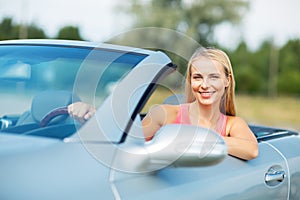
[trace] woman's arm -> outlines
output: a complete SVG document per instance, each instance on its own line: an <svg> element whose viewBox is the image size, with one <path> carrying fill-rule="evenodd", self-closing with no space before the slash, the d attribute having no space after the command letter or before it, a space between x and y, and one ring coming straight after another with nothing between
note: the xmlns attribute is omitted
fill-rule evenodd
<svg viewBox="0 0 300 200"><path fill-rule="evenodd" d="M238 117L234 117L230 120L229 125L229 136L224 137L226 144L227 142L228 148L228 154L246 160L250 160L256 158L258 155L258 143L255 136L248 126L248 124L242 119Z"/></svg>
<svg viewBox="0 0 300 200"><path fill-rule="evenodd" d="M142 121L142 125L145 139L146 141L150 141L154 136L155 134L160 128L164 124L163 121L164 121L163 118L165 118L164 109L162 105L158 105L160 106L156 106L149 110L149 111Z"/></svg>
<svg viewBox="0 0 300 200"><path fill-rule="evenodd" d="M175 120L177 112L177 106L170 105L166 104L162 105L158 105L150 109L148 113L144 118L142 122L145 140L148 141L152 139L157 131L164 125L172 123Z"/></svg>

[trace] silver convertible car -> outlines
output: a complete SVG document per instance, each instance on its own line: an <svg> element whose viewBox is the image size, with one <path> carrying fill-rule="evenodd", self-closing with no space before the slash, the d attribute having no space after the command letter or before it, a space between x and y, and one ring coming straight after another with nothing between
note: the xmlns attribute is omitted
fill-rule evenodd
<svg viewBox="0 0 300 200"><path fill-rule="evenodd" d="M296 131L255 125L249 125L259 141L259 156L253 160L245 161L228 155L226 145L222 137L208 129L185 125L168 125L161 128L152 141L145 143L141 126L142 119L155 96L161 97L162 92L157 92L168 78L176 71L176 66L164 52L106 44L97 44L88 42L49 40L14 40L0 42L0 200L92 200L127 199L131 200L152 199L202 199L206 200L213 199L231 200L260 199L300 199L300 136ZM79 101L87 102L97 107L96 114L85 123L81 124L69 116L66 107L70 104ZM181 100L175 94L175 100Z"/></svg>

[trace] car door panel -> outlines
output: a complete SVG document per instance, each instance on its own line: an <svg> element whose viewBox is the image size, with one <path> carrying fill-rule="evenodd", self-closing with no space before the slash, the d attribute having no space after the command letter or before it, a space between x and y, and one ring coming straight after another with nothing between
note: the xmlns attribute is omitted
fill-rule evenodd
<svg viewBox="0 0 300 200"><path fill-rule="evenodd" d="M272 166L280 166L288 175L288 169L284 159L272 146L265 142L259 143L260 154L256 159L249 161L245 161L229 156L221 163L215 166L203 167L180 168L168 167L157 172L149 174L141 174L137 175L117 173L114 180L117 189L122 199L223 199L237 200L244 199L287 199L289 182L288 176L281 182L273 186L267 185L265 181L265 175Z"/></svg>
<svg viewBox="0 0 300 200"><path fill-rule="evenodd" d="M41 137L25 137L8 135L2 134L0 138L0 157L1 161L0 170L2 172L0 176L0 199L18 199L43 200L64 199L87 199L92 200L104 197L103 199L113 199L113 194L110 188L109 179L109 168L94 159L85 149L81 143L74 143L64 144L63 142L55 140L47 140ZM19 143L15 142L19 140Z"/></svg>
<svg viewBox="0 0 300 200"><path fill-rule="evenodd" d="M271 145L275 148L285 157L289 167L290 181L290 191L289 198L292 199L300 199L300 190L299 192L300 184L300 170L299 166L300 160L300 145L299 147L300 142L300 138L297 134L297 136L284 137L276 139L269 141L270 145Z"/></svg>

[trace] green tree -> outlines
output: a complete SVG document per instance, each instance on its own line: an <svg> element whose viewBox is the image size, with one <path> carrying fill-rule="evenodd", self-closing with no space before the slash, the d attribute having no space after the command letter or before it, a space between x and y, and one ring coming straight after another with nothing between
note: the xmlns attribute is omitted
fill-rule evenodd
<svg viewBox="0 0 300 200"><path fill-rule="evenodd" d="M257 59L255 53L251 52L248 48L246 43L243 40L238 46L235 51L229 53L229 56L232 64L235 77L236 85L236 89L238 93L249 93L254 94L262 91L262 86L264 83L264 79L263 79L260 71L261 71L260 67L256 67L260 65L255 63Z"/></svg>
<svg viewBox="0 0 300 200"><path fill-rule="evenodd" d="M16 27L13 23L13 20L10 18L4 18L1 23L0 26L0 40L14 39L18 38L18 32Z"/></svg>
<svg viewBox="0 0 300 200"><path fill-rule="evenodd" d="M199 43L203 46L216 46L213 36L214 30L216 26L222 23L229 23L233 24L238 23L245 12L248 8L248 2L241 0L195 0L191 1L177 0L150 0L146 1L136 0L130 0L127 6L121 7L126 14L132 15L133 23L132 28L136 30L127 32L113 38L107 42L118 44L144 48L163 51L170 56L173 61L178 67L180 72L184 74L186 70L187 62L194 50L200 46ZM171 33L167 30L172 30L178 34ZM194 42L190 42L193 38Z"/></svg>
<svg viewBox="0 0 300 200"><path fill-rule="evenodd" d="M300 95L300 56L299 58L300 52L300 40L298 39L288 41L280 50L279 53L279 70L278 85L278 89L281 94L287 94Z"/></svg>
<svg viewBox="0 0 300 200"><path fill-rule="evenodd" d="M24 25L14 24L12 19L10 18L4 18L1 23L0 26L0 40L17 39L25 39L29 38L30 39L37 38L41 39L43 38L47 38L47 37L42 29L38 28L37 26L33 24L29 25Z"/></svg>
<svg viewBox="0 0 300 200"><path fill-rule="evenodd" d="M81 36L80 37L80 32L78 27L72 26L67 26L65 27L64 27L60 29L56 38L58 39L62 39L79 40L83 40Z"/></svg>
<svg viewBox="0 0 300 200"><path fill-rule="evenodd" d="M299 58L300 52L300 39L292 39L294 40L290 40L280 49L279 56L279 62L280 68L279 66L280 73L290 71L295 71L299 73L300 71L300 56Z"/></svg>
<svg viewBox="0 0 300 200"><path fill-rule="evenodd" d="M17 25L16 27L19 31L19 38L22 39L43 39L47 38L47 37L43 30L35 25L33 24L32 24L28 26L21 25Z"/></svg>
<svg viewBox="0 0 300 200"><path fill-rule="evenodd" d="M266 39L255 52L249 51L245 42L241 42L235 50L229 53L233 67L237 84L237 92L242 93L260 94L267 95L271 97L276 97L277 94L299 95L300 93L300 51L300 40L298 39L288 41L284 46L280 48L275 46L272 39Z"/></svg>
<svg viewBox="0 0 300 200"><path fill-rule="evenodd" d="M213 33L216 26L222 23L228 23L235 24L239 23L243 15L248 9L249 4L247 1L239 0L195 0L191 1L177 0L153 0L147 1L131 0L131 5L125 10L134 17L134 27L159 27L168 28L182 32L193 38L204 46L213 44Z"/></svg>
<svg viewBox="0 0 300 200"><path fill-rule="evenodd" d="M275 97L277 93L276 82L274 84L274 81L277 77L277 73L275 68L277 68L277 66L273 66L276 64L271 60L278 59L272 57L273 53L274 52L276 47L274 45L272 39L267 39L262 43L260 47L257 51L253 53L254 58L252 62L252 65L255 70L255 75L259 78L260 82L260 86L258 91L257 92L265 94L267 94L271 97Z"/></svg>

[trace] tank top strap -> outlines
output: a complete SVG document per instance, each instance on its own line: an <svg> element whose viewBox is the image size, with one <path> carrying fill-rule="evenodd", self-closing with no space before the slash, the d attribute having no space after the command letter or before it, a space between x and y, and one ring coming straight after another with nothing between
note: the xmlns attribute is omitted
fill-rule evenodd
<svg viewBox="0 0 300 200"><path fill-rule="evenodd" d="M219 119L217 123L217 125L215 129L215 131L219 133L220 135L225 136L226 134L226 128L227 120L227 116L221 113Z"/></svg>
<svg viewBox="0 0 300 200"><path fill-rule="evenodd" d="M180 103L179 108L176 118L173 123L174 124L191 124L189 116L189 104L181 104Z"/></svg>

